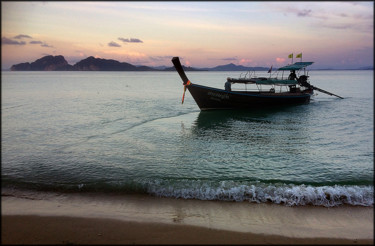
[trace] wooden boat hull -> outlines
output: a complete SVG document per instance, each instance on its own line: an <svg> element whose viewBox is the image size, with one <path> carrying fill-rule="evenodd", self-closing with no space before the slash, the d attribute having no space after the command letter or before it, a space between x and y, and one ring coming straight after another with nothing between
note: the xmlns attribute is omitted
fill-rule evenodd
<svg viewBox="0 0 375 246"><path fill-rule="evenodd" d="M265 92L231 91L209 87L191 83L184 71L178 57L173 57L172 62L176 70L179 74L185 87L182 102L184 101L185 89L187 88L201 110L220 109L256 109L268 107L274 107L309 103L311 95L313 94L313 87L309 87L308 89L302 91L284 92L277 93L273 92Z"/></svg>
<svg viewBox="0 0 375 246"><path fill-rule="evenodd" d="M255 109L269 107L304 104L309 103L313 90L308 90L301 92L289 93L291 92L277 93L234 91L227 91L191 83L186 86L190 93L201 110L220 109Z"/></svg>

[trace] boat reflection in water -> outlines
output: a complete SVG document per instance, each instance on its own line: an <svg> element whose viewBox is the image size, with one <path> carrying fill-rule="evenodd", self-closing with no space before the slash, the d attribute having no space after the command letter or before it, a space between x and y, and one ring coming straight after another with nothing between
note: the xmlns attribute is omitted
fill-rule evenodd
<svg viewBox="0 0 375 246"><path fill-rule="evenodd" d="M266 156L275 150L274 154L282 152L292 154L304 152L309 152L307 145L311 140L309 136L310 132L306 123L306 118L309 118L309 112L305 110L306 105L290 107L282 107L252 111L242 110L225 110L201 111L198 115L191 128L192 138L199 141L212 142L212 148L225 149L224 145L228 146L225 148L234 149L230 153L237 155L236 153L243 153L247 151L257 155L262 153ZM295 117L289 117L292 113Z"/></svg>

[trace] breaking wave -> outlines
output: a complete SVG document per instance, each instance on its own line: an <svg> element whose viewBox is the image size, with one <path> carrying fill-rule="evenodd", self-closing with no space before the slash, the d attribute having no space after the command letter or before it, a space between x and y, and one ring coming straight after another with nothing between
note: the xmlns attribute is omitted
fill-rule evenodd
<svg viewBox="0 0 375 246"><path fill-rule="evenodd" d="M211 200L233 201L240 202L271 203L280 204L288 206L300 206L309 205L331 207L342 205L369 206L373 206L374 198L374 191L373 186L341 185L327 186L319 186L315 187L310 185L280 184L273 185L256 182L252 184L237 184L234 182L222 181L216 184L203 183L200 181L186 181L179 184L169 185L166 182L158 181L147 184L147 192L155 196L188 199Z"/></svg>
<svg viewBox="0 0 375 246"><path fill-rule="evenodd" d="M80 183L47 183L17 182L11 181L6 179L2 180L3 187L31 189L42 191L71 192L87 192L135 194L148 194L153 196L180 199L190 199L220 201L250 202L255 203L271 203L289 206L304 206L308 205L330 207L345 205L373 207L374 201L374 189L373 185L336 184L335 185L293 184L286 184L281 182L273 183L269 183L258 181L228 181L206 180L178 179L146 179L142 178L124 181L99 181Z"/></svg>

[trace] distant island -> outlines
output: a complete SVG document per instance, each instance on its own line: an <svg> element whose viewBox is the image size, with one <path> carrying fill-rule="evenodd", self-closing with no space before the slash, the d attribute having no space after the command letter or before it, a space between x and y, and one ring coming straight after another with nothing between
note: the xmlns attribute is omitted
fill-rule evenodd
<svg viewBox="0 0 375 246"><path fill-rule="evenodd" d="M68 63L62 55L53 56L49 55L50 56L45 56L31 63L27 62L13 65L10 69L12 71L175 71L175 67L159 67L137 66L133 65L129 63L116 61L117 60L96 58L92 56L82 60L73 65L68 64ZM183 66L185 71L247 71L251 70L262 71L266 71L270 68L262 67L249 67L239 66L232 63L227 65L217 66L213 68L199 68L187 67Z"/></svg>
<svg viewBox="0 0 375 246"><path fill-rule="evenodd" d="M12 71L175 71L174 66L168 67L163 66L159 67L136 66L129 63L116 61L117 60L97 58L91 56L82 60L73 65L68 64L68 63L62 55L53 56L49 55L36 60L36 61L30 63L28 62L12 65L10 69ZM231 64L217 66L212 68L196 68L183 66L185 71L267 71L270 69L266 67L247 67L230 63ZM352 70L373 70L373 65L356 69L349 69ZM338 70L336 69L314 69L317 70ZM278 68L273 68L274 72ZM348 68L343 70L349 70Z"/></svg>

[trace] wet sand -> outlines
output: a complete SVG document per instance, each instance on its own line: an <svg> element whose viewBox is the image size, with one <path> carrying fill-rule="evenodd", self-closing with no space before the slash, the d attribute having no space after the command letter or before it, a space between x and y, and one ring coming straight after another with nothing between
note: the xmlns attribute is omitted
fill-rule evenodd
<svg viewBox="0 0 375 246"><path fill-rule="evenodd" d="M5 244L117 244L315 244L373 244L373 240L359 239L306 238L291 238L274 235L248 233L244 233L212 229L201 227L181 225L174 225L159 223L133 222L109 219L82 218L74 217L58 217L48 216L44 217L23 215L24 216L2 216L2 243Z"/></svg>
<svg viewBox="0 0 375 246"><path fill-rule="evenodd" d="M287 207L282 205L208 201L186 200L161 198L139 195L68 194L25 192L20 193L2 191L2 244L9 244L160 244L374 244L373 208L347 206L335 208L329 208L308 206L300 207Z"/></svg>

